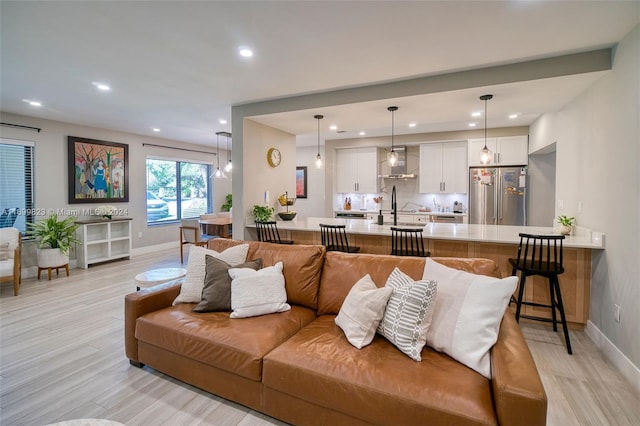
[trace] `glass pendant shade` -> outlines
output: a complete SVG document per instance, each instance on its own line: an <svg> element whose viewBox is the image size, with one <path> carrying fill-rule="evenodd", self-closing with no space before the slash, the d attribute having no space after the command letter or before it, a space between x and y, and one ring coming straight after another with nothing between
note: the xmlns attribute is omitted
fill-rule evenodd
<svg viewBox="0 0 640 426"><path fill-rule="evenodd" d="M216 135L216 142L217 150L216 152L217 166L216 170L211 177L215 178L219 178L226 179L227 177L222 171L220 168L220 164L219 143L219 139L220 135L230 135L229 133L225 132L217 132Z"/></svg>
<svg viewBox="0 0 640 426"><path fill-rule="evenodd" d="M318 125L317 138L317 154L315 162L315 165L317 169L321 169L323 164L322 156L321 155L319 151L320 141L320 120L324 118L324 117L325 116L317 114L319 115L314 115L314 117L317 121Z"/></svg>
<svg viewBox="0 0 640 426"><path fill-rule="evenodd" d="M387 159L389 167L395 167L398 162L398 153L394 149L394 112L398 110L398 106L391 106L386 109L391 112L392 116L391 129L391 150L387 154Z"/></svg>
<svg viewBox="0 0 640 426"><path fill-rule="evenodd" d="M492 155L493 155L492 151L488 148L487 143L487 101L493 98L493 95L488 94L486 95L480 96L480 100L484 101L485 105L484 118L485 123L484 124L484 135L485 143L483 148L480 152L480 163L485 165L491 163Z"/></svg>
<svg viewBox="0 0 640 426"><path fill-rule="evenodd" d="M224 171L228 172L232 171L232 163L230 159L229 161L225 167L224 166Z"/></svg>

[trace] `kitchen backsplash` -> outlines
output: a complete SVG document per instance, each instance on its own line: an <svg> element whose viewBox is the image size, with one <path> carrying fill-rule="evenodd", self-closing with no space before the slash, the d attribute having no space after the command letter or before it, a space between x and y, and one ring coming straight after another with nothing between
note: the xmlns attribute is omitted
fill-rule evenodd
<svg viewBox="0 0 640 426"><path fill-rule="evenodd" d="M396 186L397 202L398 210L418 210L422 207L426 207L432 211L437 211L452 212L456 201L463 204L463 212L467 213L467 194L422 194L418 192L418 179L394 180L383 180L381 184L380 192L373 194L359 194L355 193L339 194L334 195L333 206L335 210L345 210L345 202L348 198L351 203L351 210L362 210L375 211L380 208L384 210L391 210L391 196L393 184ZM378 205L372 200L379 196L383 197L382 204Z"/></svg>

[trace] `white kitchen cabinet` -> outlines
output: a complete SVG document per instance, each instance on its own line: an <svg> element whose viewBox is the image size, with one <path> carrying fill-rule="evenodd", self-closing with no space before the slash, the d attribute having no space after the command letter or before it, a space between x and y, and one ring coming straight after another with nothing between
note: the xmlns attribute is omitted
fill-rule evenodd
<svg viewBox="0 0 640 426"><path fill-rule="evenodd" d="M420 145L420 156L419 193L466 193L468 188L467 147L467 143L463 142L449 142L447 143L429 143Z"/></svg>
<svg viewBox="0 0 640 426"><path fill-rule="evenodd" d="M131 218L120 218L109 220L98 219L90 220L80 220L75 223L80 225L77 231L77 237L81 242L78 248L77 256L78 260L78 267L86 269L91 264L124 258L131 259L132 243Z"/></svg>
<svg viewBox="0 0 640 426"><path fill-rule="evenodd" d="M487 146L493 153L493 158L489 165L497 165L501 166L516 165L524 165L528 164L528 136L515 136L491 138L487 138ZM484 138L469 140L468 158L469 166L486 166L480 162L480 151L483 149L485 142Z"/></svg>
<svg viewBox="0 0 640 426"><path fill-rule="evenodd" d="M377 148L372 147L366 148L354 148L340 149L336 151L336 191L339 193L374 193L378 192L378 157Z"/></svg>

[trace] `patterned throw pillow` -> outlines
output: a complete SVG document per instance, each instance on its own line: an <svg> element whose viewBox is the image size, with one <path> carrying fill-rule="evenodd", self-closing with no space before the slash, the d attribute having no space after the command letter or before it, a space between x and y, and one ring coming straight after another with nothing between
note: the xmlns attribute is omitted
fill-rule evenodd
<svg viewBox="0 0 640 426"><path fill-rule="evenodd" d="M391 287L386 287L378 288L371 278L369 273L362 278L352 287L345 300L335 320L335 322L344 332L349 342L355 347L359 349L371 343L375 335L378 326L384 314L385 308L393 290Z"/></svg>
<svg viewBox="0 0 640 426"><path fill-rule="evenodd" d="M421 361L421 352L426 342L427 333L431 321L438 283L434 281L421 280L417 282L396 267L388 277L385 287L392 287L393 291L389 300L382 320L377 330L401 351L416 361Z"/></svg>

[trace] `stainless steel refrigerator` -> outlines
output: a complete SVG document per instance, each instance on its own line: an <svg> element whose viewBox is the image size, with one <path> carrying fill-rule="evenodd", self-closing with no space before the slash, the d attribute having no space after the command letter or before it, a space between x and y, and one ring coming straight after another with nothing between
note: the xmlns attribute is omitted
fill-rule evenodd
<svg viewBox="0 0 640 426"><path fill-rule="evenodd" d="M470 168L469 195L468 215L470 224L523 225L527 224L526 190L527 182L527 166L517 166L515 167L476 167Z"/></svg>

